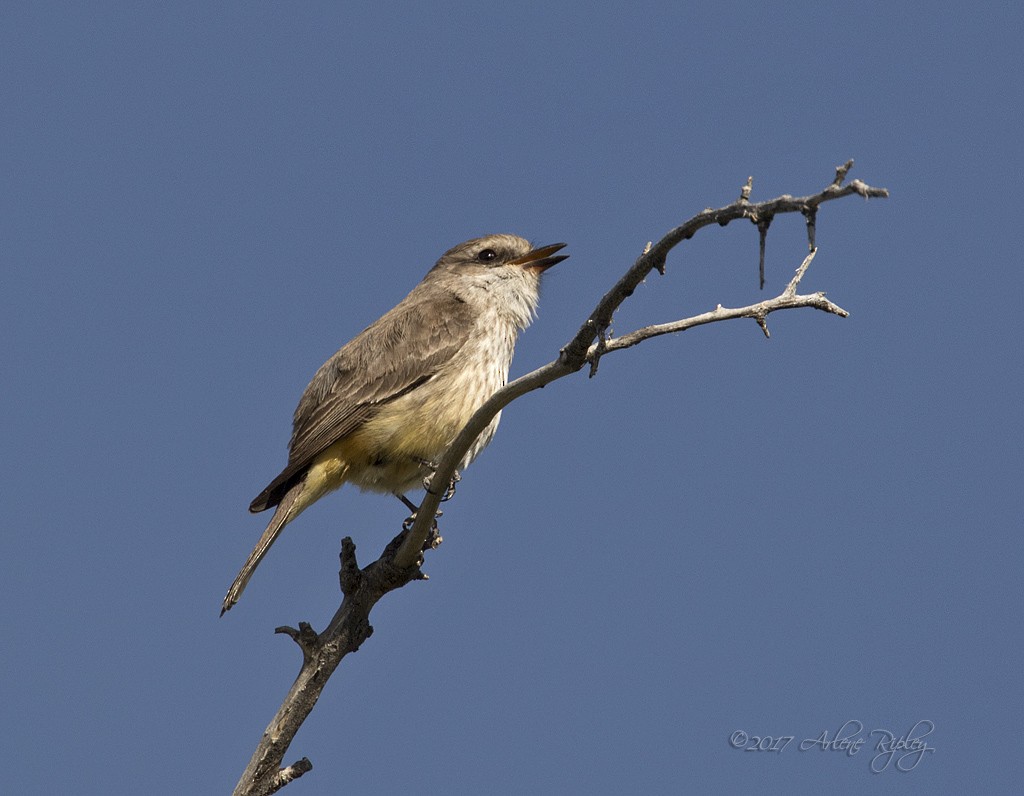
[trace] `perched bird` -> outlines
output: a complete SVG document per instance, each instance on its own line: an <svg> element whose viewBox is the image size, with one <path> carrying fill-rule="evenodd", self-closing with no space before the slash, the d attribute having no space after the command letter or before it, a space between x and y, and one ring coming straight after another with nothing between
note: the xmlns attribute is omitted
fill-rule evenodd
<svg viewBox="0 0 1024 796"><path fill-rule="evenodd" d="M418 485L476 410L505 383L517 335L530 324L538 299L541 273L568 256L554 254L565 246L564 242L534 249L525 238L499 233L470 240L447 251L421 281L399 304L355 337L321 366L304 392L295 412L287 466L252 502L249 508L254 514L276 506L274 515L224 598L221 615L237 602L252 574L284 527L315 501L346 483L399 496ZM459 467L467 466L493 438L500 413L479 436Z"/></svg>

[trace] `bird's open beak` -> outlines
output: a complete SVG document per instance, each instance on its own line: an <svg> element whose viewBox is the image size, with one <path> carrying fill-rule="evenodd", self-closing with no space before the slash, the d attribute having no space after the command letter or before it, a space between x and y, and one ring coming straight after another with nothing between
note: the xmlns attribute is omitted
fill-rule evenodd
<svg viewBox="0 0 1024 796"><path fill-rule="evenodd" d="M510 264L523 266L539 273L568 258L569 255L550 256L566 246L566 243L558 243L534 249L521 257L511 261Z"/></svg>

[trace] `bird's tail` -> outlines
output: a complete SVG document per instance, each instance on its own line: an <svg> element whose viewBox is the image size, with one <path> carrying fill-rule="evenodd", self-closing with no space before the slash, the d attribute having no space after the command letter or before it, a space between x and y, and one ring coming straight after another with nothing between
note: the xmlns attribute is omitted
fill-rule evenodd
<svg viewBox="0 0 1024 796"><path fill-rule="evenodd" d="M268 525L226 594L222 605L221 616L238 601L254 571L288 522L297 515L296 504L304 488L304 481L299 481L284 495Z"/></svg>

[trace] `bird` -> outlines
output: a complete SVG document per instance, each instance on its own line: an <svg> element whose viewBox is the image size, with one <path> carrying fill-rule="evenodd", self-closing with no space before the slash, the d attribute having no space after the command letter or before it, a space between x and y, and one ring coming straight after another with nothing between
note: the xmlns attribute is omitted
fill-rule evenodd
<svg viewBox="0 0 1024 796"><path fill-rule="evenodd" d="M569 256L555 254L566 246L565 242L535 248L527 239L511 234L494 234L471 239L448 250L403 300L343 346L320 367L305 390L294 413L286 466L248 506L252 514L275 508L273 516L223 599L221 616L236 604L255 570L286 525L322 497L349 482L363 490L395 494L411 507L415 506L403 494L421 482L476 410L506 382L517 336L534 319L542 273ZM458 468L465 469L492 440L500 418L499 412L470 448Z"/></svg>

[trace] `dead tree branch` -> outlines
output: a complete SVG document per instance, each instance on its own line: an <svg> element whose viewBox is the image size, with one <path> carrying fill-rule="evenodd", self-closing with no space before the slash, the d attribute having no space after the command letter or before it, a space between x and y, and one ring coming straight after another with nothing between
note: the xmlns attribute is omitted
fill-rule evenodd
<svg viewBox="0 0 1024 796"><path fill-rule="evenodd" d="M353 652L373 633L368 618L373 607L386 593L425 576L420 570L423 552L439 542L434 517L460 460L498 411L520 396L589 366L590 377L596 375L601 356L637 345L647 339L714 322L742 318L754 319L768 337L767 316L774 311L810 307L843 317L849 313L826 298L824 293L798 295L799 283L816 254L815 225L818 208L825 202L855 194L867 198L888 197L886 189L874 188L858 180L843 184L853 162L849 161L836 169L835 179L821 192L803 197L782 196L760 203L751 203L752 179L747 180L736 202L721 208L704 210L645 248L642 254L600 301L575 335L561 350L557 359L501 388L478 410L441 459L411 527L391 540L378 560L360 570L351 538L342 540L340 581L344 600L325 630L318 634L306 623L276 630L291 637L302 650L303 662L299 675L263 735L234 792L235 796L267 796L313 768L306 757L282 769L282 763L294 736L315 705L329 677L348 653ZM718 305L714 310L689 318L644 327L615 338L608 335L615 312L653 269L664 275L669 251L710 224L726 225L738 219L748 219L758 227L762 284L765 238L775 215L800 212L806 220L809 252L782 293L771 299L733 310Z"/></svg>
<svg viewBox="0 0 1024 796"><path fill-rule="evenodd" d="M607 335L615 312L654 269L664 275L668 253L704 227L714 224L725 226L733 221L745 218L765 229L777 214L799 212L809 219L815 218L819 206L824 202L855 194L868 198L888 198L887 189L873 188L858 180L842 185L854 161L850 160L836 169L835 179L822 192L804 197L783 196L756 204L749 201L753 178L748 179L737 201L718 209L707 209L670 231L658 243L648 245L633 265L603 297L572 339L561 350L558 359L510 383L500 390L480 408L443 456L419 511L417 520L398 555L397 564L409 567L417 560L442 494L462 457L497 412L522 395L590 365L590 377L596 375L601 356L609 350ZM814 251L814 223L808 220L808 249ZM751 316L741 314L703 320L702 323ZM818 306L808 302L785 307ZM795 291L795 284L791 282L787 289ZM798 274L801 278L808 262ZM682 329L669 329L661 334Z"/></svg>

